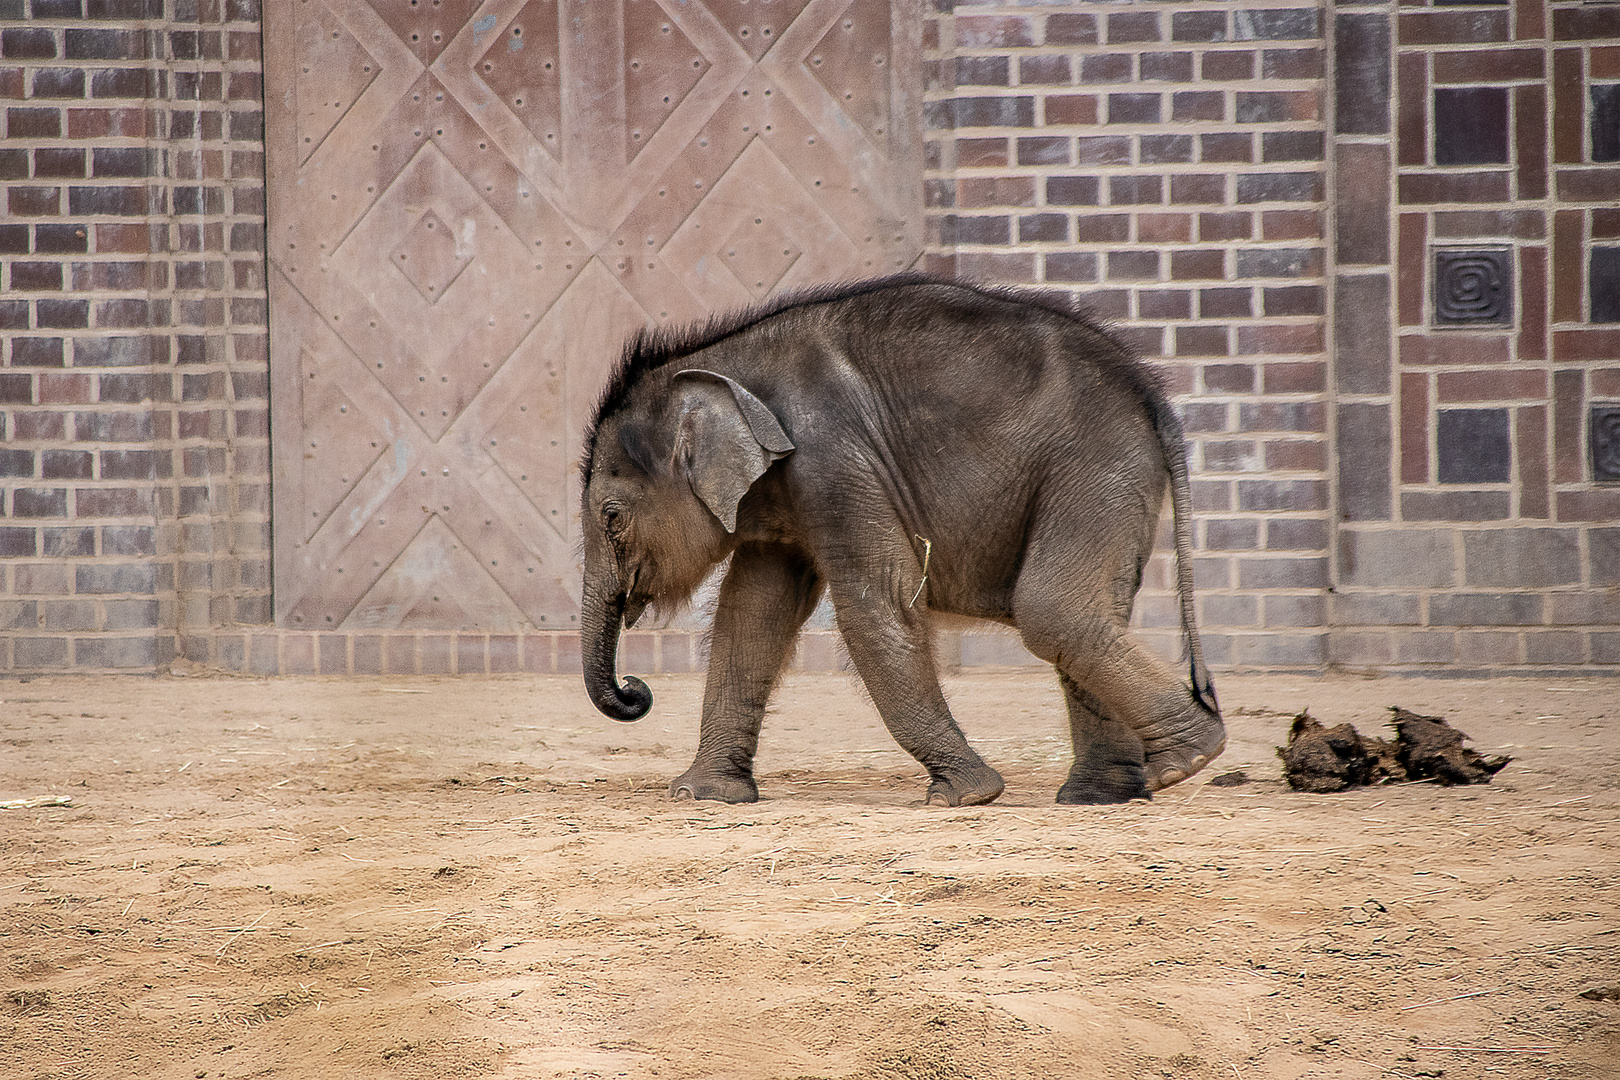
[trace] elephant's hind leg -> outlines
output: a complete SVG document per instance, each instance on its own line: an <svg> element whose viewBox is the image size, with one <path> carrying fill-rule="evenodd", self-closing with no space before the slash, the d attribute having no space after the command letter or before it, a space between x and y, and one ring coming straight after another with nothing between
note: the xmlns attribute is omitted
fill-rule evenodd
<svg viewBox="0 0 1620 1080"><path fill-rule="evenodd" d="M1220 717L1195 698L1190 686L1178 680L1164 664L1132 637L1126 624L1132 587L1136 578L1122 555L1118 575L1101 571L1088 580L1076 577L1072 564L1038 558L1027 562L1014 593L1015 619L1027 648L1052 664L1082 693L1078 701L1071 695L1070 712L1076 743L1076 768L1088 775L1095 775L1103 762L1116 762L1130 741L1112 728L1117 725L1128 727L1140 744L1147 793L1174 784L1199 771L1225 748L1225 729ZM1100 746L1085 745L1086 738L1100 739ZM1118 788L1116 780L1101 786Z"/></svg>
<svg viewBox="0 0 1620 1080"><path fill-rule="evenodd" d="M1074 752L1074 761L1067 779L1057 793L1058 804L1113 804L1150 796L1146 781L1144 749L1141 738L1126 724L1105 716L1100 702L1081 688L1068 675L1058 672L1068 708Z"/></svg>
<svg viewBox="0 0 1620 1080"><path fill-rule="evenodd" d="M697 753L693 765L670 785L671 797L742 803L758 801L758 790L752 769L765 709L800 629L820 598L823 585L812 564L799 551L779 545L750 544L737 548L721 588L715 616Z"/></svg>

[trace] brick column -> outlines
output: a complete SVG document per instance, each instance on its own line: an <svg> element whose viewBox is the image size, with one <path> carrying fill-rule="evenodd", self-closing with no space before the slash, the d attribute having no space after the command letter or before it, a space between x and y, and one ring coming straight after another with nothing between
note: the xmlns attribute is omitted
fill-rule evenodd
<svg viewBox="0 0 1620 1080"><path fill-rule="evenodd" d="M0 235L4 298L0 303L0 557L0 670L149 670L168 666L180 632L268 619L268 463L257 5L150 0L0 0L0 96L5 110L0 165L6 212Z"/></svg>

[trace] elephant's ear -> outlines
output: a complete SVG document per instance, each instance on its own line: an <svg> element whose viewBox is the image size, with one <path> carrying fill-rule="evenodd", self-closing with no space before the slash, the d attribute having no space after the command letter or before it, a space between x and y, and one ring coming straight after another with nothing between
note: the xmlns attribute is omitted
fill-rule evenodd
<svg viewBox="0 0 1620 1080"><path fill-rule="evenodd" d="M738 504L751 486L773 463L796 449L771 411L754 395L729 377L701 369L688 369L675 374L674 391L678 404L674 457L676 468L684 472L692 489L730 533L736 530Z"/></svg>

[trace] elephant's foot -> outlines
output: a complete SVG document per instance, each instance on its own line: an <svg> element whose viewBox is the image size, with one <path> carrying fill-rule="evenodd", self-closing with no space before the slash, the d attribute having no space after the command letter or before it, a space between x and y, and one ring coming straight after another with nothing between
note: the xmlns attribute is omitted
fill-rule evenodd
<svg viewBox="0 0 1620 1080"><path fill-rule="evenodd" d="M1004 790L1004 780L996 770L983 763L966 769L938 770L932 771L932 781L927 790L925 802L931 805L956 806L983 805L994 801Z"/></svg>
<svg viewBox="0 0 1620 1080"><path fill-rule="evenodd" d="M1224 750L1226 743L1225 726L1219 716L1200 705L1192 704L1179 716L1140 732L1144 745L1146 765L1146 787L1148 791L1156 791L1182 781L1200 771Z"/></svg>
<svg viewBox="0 0 1620 1080"><path fill-rule="evenodd" d="M1146 773L1140 758L1134 761L1106 763L1089 762L1085 767L1076 766L1058 792L1056 802L1063 805L1097 805L1122 803L1137 799L1151 799L1151 794L1146 782Z"/></svg>
<svg viewBox="0 0 1620 1080"><path fill-rule="evenodd" d="M727 771L695 764L670 784L669 795L672 799L711 800L735 804L757 802L759 798L757 785L751 776L743 772Z"/></svg>

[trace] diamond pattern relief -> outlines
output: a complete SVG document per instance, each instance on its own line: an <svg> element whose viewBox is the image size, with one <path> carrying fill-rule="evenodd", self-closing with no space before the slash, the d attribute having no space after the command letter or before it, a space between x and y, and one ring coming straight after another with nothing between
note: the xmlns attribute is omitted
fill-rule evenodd
<svg viewBox="0 0 1620 1080"><path fill-rule="evenodd" d="M552 0L530 0L494 40L477 62L477 74L517 116L547 152L560 154L562 125L557 4ZM497 20L491 19L491 33Z"/></svg>
<svg viewBox="0 0 1620 1080"><path fill-rule="evenodd" d="M707 7L756 63L780 38L781 34L800 14L806 6L804 0L710 0Z"/></svg>
<svg viewBox="0 0 1620 1080"><path fill-rule="evenodd" d="M752 140L700 205L688 215L662 252L664 259L681 270L691 289L715 311L753 303L776 288L791 288L850 276L848 268L859 265L860 248L762 140Z"/></svg>
<svg viewBox="0 0 1620 1080"><path fill-rule="evenodd" d="M390 254L391 261L430 304L435 303L444 295L444 291L473 260L471 247L458 243L449 227L430 208Z"/></svg>
<svg viewBox="0 0 1620 1080"><path fill-rule="evenodd" d="M653 136L699 83L712 65L671 20L664 16L654 0L628 0L625 32L625 76L626 122L631 156L638 154L651 142Z"/></svg>
<svg viewBox="0 0 1620 1080"><path fill-rule="evenodd" d="M300 159L305 160L316 150L376 76L377 63L328 7L317 1L301 5L298 43L297 136Z"/></svg>
<svg viewBox="0 0 1620 1080"><path fill-rule="evenodd" d="M890 0L854 0L818 43L806 62L807 67L843 109L875 139L881 140L886 133L890 98Z"/></svg>
<svg viewBox="0 0 1620 1080"><path fill-rule="evenodd" d="M756 302L782 289L903 268L920 251L920 120L914 92L916 44L893 30L916 20L915 0L863 0L345 0L266 0L267 168L269 175L276 612L284 626L500 630L568 626L578 618L576 527L578 436L628 331Z"/></svg>

